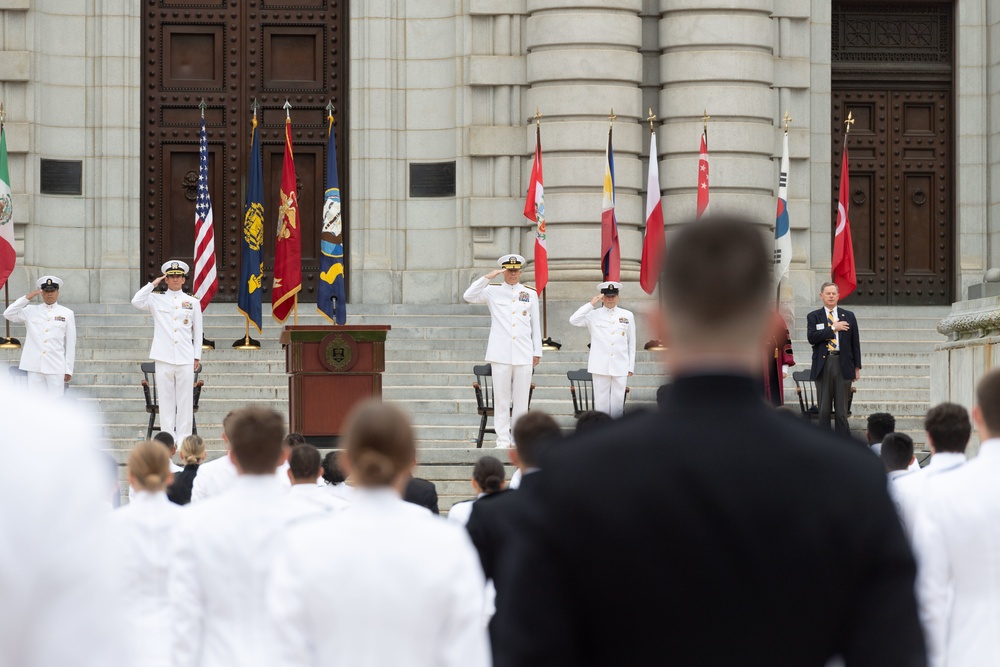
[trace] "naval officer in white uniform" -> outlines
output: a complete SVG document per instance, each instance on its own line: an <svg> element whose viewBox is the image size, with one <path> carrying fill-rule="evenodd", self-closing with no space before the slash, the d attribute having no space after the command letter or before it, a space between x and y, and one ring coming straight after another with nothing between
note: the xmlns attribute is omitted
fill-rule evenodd
<svg viewBox="0 0 1000 667"><path fill-rule="evenodd" d="M161 430L172 434L176 442L192 434L194 372L200 368L200 358L203 335L201 310L199 300L181 291L190 267L185 262L173 260L162 264L163 275L140 289L131 300L134 307L151 312L154 322L154 336L149 358L154 359L159 400ZM154 288L166 279L167 291L161 294L153 293Z"/></svg>
<svg viewBox="0 0 1000 667"><path fill-rule="evenodd" d="M25 322L27 331L26 338L20 361L19 368L28 372L28 391L62 396L66 382L71 380L75 359L76 335L74 312L57 303L62 280L54 276L42 276L36 283L38 289L18 299L5 310L4 317L11 322ZM42 294L43 304L31 305L30 300Z"/></svg>
<svg viewBox="0 0 1000 667"><path fill-rule="evenodd" d="M633 375L635 363L635 318L633 312L617 307L621 285L618 281L602 282L598 287L601 293L576 311L568 320L573 326L587 327L591 335L588 371L593 375L594 409L617 417L623 415L627 378Z"/></svg>
<svg viewBox="0 0 1000 667"><path fill-rule="evenodd" d="M521 255L509 254L499 258L498 263L501 267L474 281L464 294L464 299L470 303L484 303L488 305L492 320L486 358L491 363L494 388L494 419L497 448L509 448L511 444L511 426L519 417L527 412L533 367L539 363L542 355L542 338L537 295L533 288L520 284L521 268L525 261ZM492 286L488 281L503 274L504 284Z"/></svg>

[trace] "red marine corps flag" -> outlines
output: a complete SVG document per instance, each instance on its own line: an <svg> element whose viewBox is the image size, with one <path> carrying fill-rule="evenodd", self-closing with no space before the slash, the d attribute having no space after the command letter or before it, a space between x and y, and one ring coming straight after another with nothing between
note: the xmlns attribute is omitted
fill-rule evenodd
<svg viewBox="0 0 1000 667"><path fill-rule="evenodd" d="M848 118L845 122L846 129L844 137L841 174L839 187L838 210L832 257L832 280L837 284L840 298L843 299L855 290L857 282L849 216L850 179L847 139L849 132L849 127L854 121L850 112Z"/></svg>
<svg viewBox="0 0 1000 667"><path fill-rule="evenodd" d="M299 210L297 200L296 178L292 144L290 114L290 104L286 101L285 149L280 192L280 201L277 236L275 247L275 260L272 293L272 316L279 322L284 322L297 304L297 295L301 288L301 243Z"/></svg>

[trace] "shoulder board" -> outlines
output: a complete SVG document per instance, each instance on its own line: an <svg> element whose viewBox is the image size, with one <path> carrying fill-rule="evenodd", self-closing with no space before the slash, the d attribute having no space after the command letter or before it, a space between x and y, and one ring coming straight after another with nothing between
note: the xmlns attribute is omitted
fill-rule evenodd
<svg viewBox="0 0 1000 667"><path fill-rule="evenodd" d="M524 284L522 284L522 286L533 291L537 291L536 288L530 285Z"/></svg>

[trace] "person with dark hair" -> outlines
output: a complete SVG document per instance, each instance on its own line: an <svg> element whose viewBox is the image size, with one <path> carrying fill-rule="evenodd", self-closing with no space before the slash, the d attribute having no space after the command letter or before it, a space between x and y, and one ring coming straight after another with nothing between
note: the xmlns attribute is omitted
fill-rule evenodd
<svg viewBox="0 0 1000 667"><path fill-rule="evenodd" d="M849 394L853 382L859 379L862 366L859 330L856 317L853 313L837 305L840 298L838 286L833 281L822 284L820 294L823 306L807 315L807 338L813 349L812 364L810 378L817 384L818 424L829 429L832 413L835 417L835 430L845 436L850 436L848 413Z"/></svg>
<svg viewBox="0 0 1000 667"><path fill-rule="evenodd" d="M323 459L323 469L322 478L326 484L324 490L329 494L335 497L340 498L349 502L353 500L355 490L352 484L348 483L346 477L338 464L339 452L335 450L330 450Z"/></svg>
<svg viewBox="0 0 1000 667"><path fill-rule="evenodd" d="M286 525L301 516L277 481L275 471L285 455L283 444L285 433L284 417L270 408L251 406L235 412L226 424L231 456L238 476L231 488L209 501L192 504L183 510L178 524L169 582L170 597L173 603L173 624L166 630L173 634L173 664L191 667L222 667L269 664L268 657L273 648L271 635L266 630L270 624L260 598L273 554L283 541Z"/></svg>
<svg viewBox="0 0 1000 667"><path fill-rule="evenodd" d="M971 432L971 423L968 412L962 405L946 402L933 407L925 415L924 426L931 455L929 463L911 474L898 478L893 487L893 493L899 507L904 524L911 535L926 493L927 481L932 477L960 466L966 462L965 451Z"/></svg>
<svg viewBox="0 0 1000 667"><path fill-rule="evenodd" d="M182 471L184 467L177 465L172 458L177 454L178 448L176 441L170 433L161 431L152 436L152 440L162 444L168 449L169 455L169 460L170 468L173 473L178 473Z"/></svg>
<svg viewBox="0 0 1000 667"><path fill-rule="evenodd" d="M289 432L286 436L283 442L284 445L290 449L302 444L306 444L306 440L304 436L295 432Z"/></svg>
<svg viewBox="0 0 1000 667"><path fill-rule="evenodd" d="M289 468L292 451L295 447L306 443L305 437L298 433L289 432L284 439L283 445L286 451L286 460L276 469L275 473L282 485L289 487L293 484L288 481L292 479L289 473ZM326 485L321 479L316 482L317 486L322 487Z"/></svg>
<svg viewBox="0 0 1000 667"><path fill-rule="evenodd" d="M867 442L876 455L880 454L882 442L886 435L895 431L895 418L889 413L879 412L870 414L867 419L866 436Z"/></svg>
<svg viewBox="0 0 1000 667"><path fill-rule="evenodd" d="M323 487L317 485L317 481L322 479L323 470L319 451L315 446L303 442L292 447L289 454L287 476L291 484L289 494L293 502L301 509L304 516L318 512L329 513L344 509L349 506L350 502L327 493Z"/></svg>
<svg viewBox="0 0 1000 667"><path fill-rule="evenodd" d="M421 478L411 477L405 487L403 495L403 500L427 509L436 516L440 514L436 485L431 481Z"/></svg>
<svg viewBox="0 0 1000 667"><path fill-rule="evenodd" d="M612 417L607 413L595 410L582 412L576 419L576 424L574 434L578 435L591 432L612 421Z"/></svg>
<svg viewBox="0 0 1000 667"><path fill-rule="evenodd" d="M843 445L843 438L778 414L760 396L761 346L774 301L772 250L765 244L766 226L744 217L707 216L680 226L668 244L660 286L661 314L654 337L665 343L664 362L673 380L660 411L626 415L610 428L574 438L570 445L551 448L502 568L508 583L497 587L497 613L492 622L495 666L586 667L604 665L822 665L838 657L850 666L923 666L925 657L914 592L915 564L886 487L885 473L867 451ZM470 526L480 508L490 505L490 497L476 503Z"/></svg>
<svg viewBox="0 0 1000 667"><path fill-rule="evenodd" d="M482 619L484 580L472 546L463 530L400 498L415 464L416 446L410 421L400 409L388 403L370 400L354 407L343 429L341 467L357 484L356 496L350 510L291 528L274 563L265 598L278 639L274 665L437 665L443 667L483 667L489 664L489 650ZM318 582L336 595L317 594Z"/></svg>
<svg viewBox="0 0 1000 667"><path fill-rule="evenodd" d="M171 634L164 630L172 625L166 585L171 564L170 549L177 523L182 513L180 508L168 500L165 490L172 480L168 451L161 442L148 441L139 444L128 454L127 473L129 484L137 491L130 503L112 514L111 538L115 544L118 598L128 606L122 615L125 626L120 629L128 644L128 653L122 664L138 667L169 667L171 655Z"/></svg>
<svg viewBox="0 0 1000 667"><path fill-rule="evenodd" d="M490 456L483 456L476 463L474 467L471 482L473 488L476 493L476 498L459 502L452 506L448 514L448 520L464 526L468 523L474 503L485 496L500 492L504 488L506 473L503 465L498 458Z"/></svg>
<svg viewBox="0 0 1000 667"><path fill-rule="evenodd" d="M886 435L883 440L880 452L880 457L885 467L890 483L902 476L911 473L908 469L914 458L914 446L912 438L904 433L893 432Z"/></svg>
<svg viewBox="0 0 1000 667"><path fill-rule="evenodd" d="M997 640L997 611L1000 607L1000 550L997 523L1000 511L1000 371L994 368L983 375L976 386L972 418L981 441L978 455L963 465L927 479L924 499L914 529L914 546L919 562L918 594L930 652L931 664L952 667L975 667L1000 664L1000 644ZM961 419L955 410L953 416L938 414L931 424L937 428L950 421L957 432L950 441L955 448L961 439Z"/></svg>

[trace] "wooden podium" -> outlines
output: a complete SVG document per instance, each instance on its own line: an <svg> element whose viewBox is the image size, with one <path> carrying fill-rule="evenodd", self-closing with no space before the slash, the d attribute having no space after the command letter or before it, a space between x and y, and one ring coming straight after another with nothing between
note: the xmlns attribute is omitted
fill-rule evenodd
<svg viewBox="0 0 1000 667"><path fill-rule="evenodd" d="M346 415L354 405L368 398L382 398L382 374L385 368L385 340L391 327L387 325L353 326L307 326L289 325L284 328L280 340L286 347L286 372L289 376L289 408L290 430L315 439L341 435Z"/></svg>

